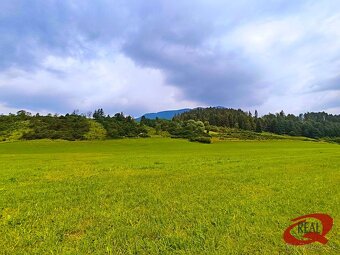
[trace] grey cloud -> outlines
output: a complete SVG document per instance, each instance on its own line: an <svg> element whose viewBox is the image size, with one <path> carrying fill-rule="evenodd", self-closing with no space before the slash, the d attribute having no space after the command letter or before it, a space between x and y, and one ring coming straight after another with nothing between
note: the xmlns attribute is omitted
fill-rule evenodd
<svg viewBox="0 0 340 255"><path fill-rule="evenodd" d="M43 67L42 62L46 56L51 55L88 59L96 58L97 53L94 49L103 49L107 52L113 51L110 44L115 43L121 46L121 51L136 63L144 67L152 67L163 72L169 85L178 87L183 93L183 98L209 105L222 105L234 107L246 107L262 104L266 98L265 89L269 84L263 84L264 73L260 66L239 48L235 47L225 49L217 41L239 26L253 21L270 19L301 12L303 8L318 1L307 0L301 1L269 0L250 1L246 0L232 1L217 0L207 1L167 1L145 1L133 0L129 1L119 0L115 1L103 0L92 1L88 0L65 1L47 0L3 0L0 5L0 55L0 72L10 67L35 70ZM22 105L34 109L45 108L63 111L70 106L65 104L70 96L51 91L40 91L38 95L23 95L8 88L1 87L0 101L12 106ZM339 76L321 86L321 90L329 88L338 88ZM67 75L53 69L48 69L58 77Z"/></svg>
<svg viewBox="0 0 340 255"><path fill-rule="evenodd" d="M28 89L24 89L21 91L16 91L12 88L8 86L1 87L0 102L5 102L6 107L21 109L29 109L36 112L45 111L53 113L64 113L71 112L76 109L86 113L87 111L91 111L98 108L104 108L107 113L114 113L118 112L143 114L147 110L143 106L134 104L122 105L113 101L104 100L94 105L90 109L83 107L83 99L77 97L76 93L70 93L62 91L49 90L42 90L37 92L33 92Z"/></svg>
<svg viewBox="0 0 340 255"><path fill-rule="evenodd" d="M207 39L215 33L219 33L218 29L225 29L243 22L255 15L271 14L293 9L300 4L289 5L286 1L277 0L269 1L262 0L256 4L244 0L237 3L233 1L186 1L182 2L166 1L157 1L153 0L145 2L134 0L126 2L121 0L115 1L104 0L90 1L84 0L80 1L30 0L2 0L0 14L0 31L1 35L0 50L2 57L0 61L0 68L6 68L10 66L27 67L35 67L45 55L49 54L78 56L84 54L91 54L91 44L103 44L115 41L129 41L131 36L142 33L146 39L151 35L157 34L170 43L186 45L196 45Z"/></svg>
<svg viewBox="0 0 340 255"><path fill-rule="evenodd" d="M26 91L16 91L9 87L2 87L0 95L0 102L4 102L7 107L23 109L29 109L35 111L49 110L60 113L69 112L73 110L70 103L72 99L70 95L64 93L60 93L53 91L41 91L38 93L30 93Z"/></svg>
<svg viewBox="0 0 340 255"><path fill-rule="evenodd" d="M322 86L322 90L340 90L340 75L338 75L330 79L325 81L324 84L324 86Z"/></svg>
<svg viewBox="0 0 340 255"><path fill-rule="evenodd" d="M48 55L83 57L88 54L93 55L91 51L91 44L94 43L102 44L110 42L114 39L123 35L125 25L124 11L117 8L109 1L98 1L94 5L92 1L55 1L51 0L47 1L33 0L29 1L17 0L5 0L1 3L0 20L0 31L1 35L0 48L1 55L0 66L0 70L13 66L21 68L30 69L39 68L42 60Z"/></svg>
<svg viewBox="0 0 340 255"><path fill-rule="evenodd" d="M166 74L168 83L179 87L183 90L186 97L192 99L209 104L214 105L222 104L236 107L241 105L246 106L258 104L261 98L256 92L260 87L259 77L255 72L255 67L241 61L245 59L241 55L223 54L221 51L204 53L205 50L201 48L196 49L192 49L185 47L170 45L165 41L154 43L157 39L157 37L143 45L142 40L137 39L124 47L125 53L133 59L143 65L147 65L162 69Z"/></svg>
<svg viewBox="0 0 340 255"><path fill-rule="evenodd" d="M181 4L176 4L171 1L152 1L142 4L137 1L133 1L128 4L122 1L113 2L107 1L97 1L94 5L93 1L41 1L33 0L29 2L16 0L17 1L6 1L1 12L1 21L0 32L5 35L0 44L2 56L0 63L0 68L7 68L11 66L28 69L40 68L41 60L48 54L82 57L82 55L91 54L91 43L106 45L115 40L125 42L123 49L124 53L143 66L152 66L165 72L168 82L182 90L186 98L197 100L204 103L215 104L236 104L243 99L242 94L254 88L255 76L252 72L247 71L248 66L237 60L238 56L234 56L231 60L212 49L209 57L201 53L206 51L204 43L218 33L219 24L215 24L218 19L224 29L235 21L229 18L223 19L225 11L221 7L225 6L222 1L217 1L212 5L202 2L189 1ZM248 100L249 104L254 103L255 98ZM230 8L235 9L235 5L231 3Z"/></svg>
<svg viewBox="0 0 340 255"><path fill-rule="evenodd" d="M217 33L225 33L225 31L219 31L220 25L216 26L214 23L215 19L201 11L201 17L197 19L190 18L187 11L179 10L171 15L164 15L165 10L161 8L155 15L140 24L141 27L134 33L124 45L123 49L124 53L142 66L149 66L163 70L167 78L168 83L172 85L177 86L183 91L186 98L191 99L211 105L244 106L259 104L263 98L258 94L254 92L261 88L260 75L256 74L257 67L238 50L224 52L217 46L209 46L209 40L213 39ZM225 27L230 26L228 18L226 18Z"/></svg>

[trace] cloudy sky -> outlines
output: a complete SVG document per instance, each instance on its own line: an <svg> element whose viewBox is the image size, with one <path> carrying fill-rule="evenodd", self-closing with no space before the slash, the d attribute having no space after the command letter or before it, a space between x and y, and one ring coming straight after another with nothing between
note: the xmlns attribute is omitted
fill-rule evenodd
<svg viewBox="0 0 340 255"><path fill-rule="evenodd" d="M0 0L0 113L14 112L21 109L37 112L65 113L78 109L83 113L102 106L109 113L122 112L135 116L148 112L199 106L222 106L252 110L258 109L261 114L283 110L294 113L323 110L340 114L340 0L186 0L180 1L162 0Z"/></svg>

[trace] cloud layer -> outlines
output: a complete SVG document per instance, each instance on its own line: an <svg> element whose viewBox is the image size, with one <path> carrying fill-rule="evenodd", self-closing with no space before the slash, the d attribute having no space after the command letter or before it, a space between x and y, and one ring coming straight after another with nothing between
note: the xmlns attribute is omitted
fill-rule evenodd
<svg viewBox="0 0 340 255"><path fill-rule="evenodd" d="M121 111L136 116L146 111L156 111L175 108L214 105L259 110L263 113L283 110L295 112L327 110L336 113L340 113L340 75L339 71L340 57L340 4L335 0L315 1L307 0L294 2L275 0L245 1L224 1L220 0L206 1L144 1L76 0L72 1L40 0L3 0L0 9L0 113L21 109L35 111L64 113L77 108L84 112L102 106L110 113Z"/></svg>

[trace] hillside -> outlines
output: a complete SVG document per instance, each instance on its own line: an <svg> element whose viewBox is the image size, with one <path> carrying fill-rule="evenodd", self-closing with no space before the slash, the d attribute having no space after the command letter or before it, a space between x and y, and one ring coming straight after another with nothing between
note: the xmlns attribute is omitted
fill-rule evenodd
<svg viewBox="0 0 340 255"><path fill-rule="evenodd" d="M244 111L219 107L211 107L209 108L183 109L175 111L160 112L157 116L168 116L176 114L174 118L170 120L162 118L152 119L144 117L138 123L130 116L126 116L122 113L118 113L112 116L105 114L102 108L94 111L91 117L81 114L51 115L43 116L38 114L34 115L24 111L20 111L16 114L0 115L0 141L19 140L52 139L75 140L100 140L131 137L165 136L175 138L183 138L206 143L210 143L212 138L221 140L226 139L252 140L301 139L301 137L317 140L340 143L340 116L324 113L307 113L296 116L282 112L275 114L269 114L259 117L256 112L252 114Z"/></svg>
<svg viewBox="0 0 340 255"><path fill-rule="evenodd" d="M186 108L185 109L173 110L163 111L155 113L147 113L140 117L135 119L135 120L139 122L143 116L148 119L157 119L155 118L170 120L175 116L191 110L192 109Z"/></svg>
<svg viewBox="0 0 340 255"><path fill-rule="evenodd" d="M197 108L175 117L175 121L183 121L190 120L201 121L209 126L213 126L229 128L234 128L251 131L255 131L259 133L264 132L268 132L281 135L300 136L311 138L326 138L324 137L335 138L340 137L340 115L335 115L322 112L316 112L300 114L296 116L292 114L285 114L282 110L280 113L272 114L270 113L261 117L259 117L256 110L254 114L240 110L213 107L208 108Z"/></svg>

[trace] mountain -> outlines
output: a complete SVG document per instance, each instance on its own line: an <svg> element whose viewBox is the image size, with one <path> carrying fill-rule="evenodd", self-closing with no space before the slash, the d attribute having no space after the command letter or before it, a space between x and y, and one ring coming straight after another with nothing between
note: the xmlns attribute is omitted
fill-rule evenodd
<svg viewBox="0 0 340 255"><path fill-rule="evenodd" d="M192 110L188 108L184 109L174 110L163 111L155 113L147 113L138 118L134 119L139 122L141 120L142 116L144 116L149 119L156 119L158 117L160 119L166 119L171 120L175 115L183 113Z"/></svg>

